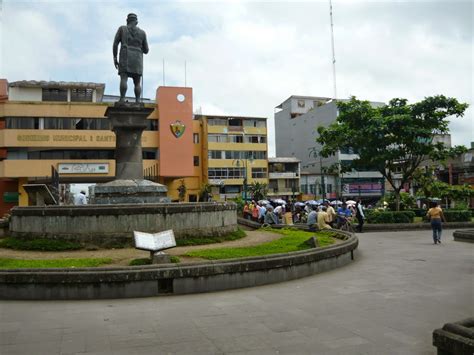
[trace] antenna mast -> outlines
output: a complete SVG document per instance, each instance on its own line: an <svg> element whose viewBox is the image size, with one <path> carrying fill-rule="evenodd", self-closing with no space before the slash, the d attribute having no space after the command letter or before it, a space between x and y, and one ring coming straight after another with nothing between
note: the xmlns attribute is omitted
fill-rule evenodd
<svg viewBox="0 0 474 355"><path fill-rule="evenodd" d="M332 64L333 74L334 94L334 99L338 98L337 97L336 78L336 70L335 65L336 61L335 57L334 40L334 32L333 27L334 27L333 23L332 8L332 4L331 0L329 0L330 10L330 16L331 32L331 36L332 56Z"/></svg>

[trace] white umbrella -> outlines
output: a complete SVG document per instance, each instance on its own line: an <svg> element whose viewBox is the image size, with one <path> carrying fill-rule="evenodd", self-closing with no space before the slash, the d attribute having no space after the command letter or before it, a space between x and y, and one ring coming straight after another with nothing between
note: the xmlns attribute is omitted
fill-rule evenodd
<svg viewBox="0 0 474 355"><path fill-rule="evenodd" d="M286 204L286 201L282 199L276 199L272 201L275 203L278 204Z"/></svg>
<svg viewBox="0 0 474 355"><path fill-rule="evenodd" d="M267 205L271 203L267 200L259 200L258 203L263 205Z"/></svg>
<svg viewBox="0 0 474 355"><path fill-rule="evenodd" d="M331 205L342 205L343 203L344 202L337 200L335 200L331 202Z"/></svg>
<svg viewBox="0 0 474 355"><path fill-rule="evenodd" d="M305 202L308 204L314 205L318 205L318 202L314 200L310 200Z"/></svg>
<svg viewBox="0 0 474 355"><path fill-rule="evenodd" d="M305 206L305 203L301 202L297 202L296 201L295 206L301 206L299 207Z"/></svg>
<svg viewBox="0 0 474 355"><path fill-rule="evenodd" d="M353 200L349 200L345 202L347 203L346 204L354 205L358 203L357 202Z"/></svg>

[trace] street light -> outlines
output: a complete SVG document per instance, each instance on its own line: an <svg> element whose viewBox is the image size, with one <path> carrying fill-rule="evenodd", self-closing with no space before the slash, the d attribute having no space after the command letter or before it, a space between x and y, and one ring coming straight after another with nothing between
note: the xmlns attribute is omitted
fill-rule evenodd
<svg viewBox="0 0 474 355"><path fill-rule="evenodd" d="M249 159L251 164L253 161L253 157L247 153L247 158L243 159L234 159L232 165L236 165L238 169L242 165L244 168L243 188L244 192L244 202L248 201L247 200L247 187L248 189L247 178L248 163Z"/></svg>
<svg viewBox="0 0 474 355"><path fill-rule="evenodd" d="M310 150L309 157L313 156L312 157L314 158L319 157L320 166L321 184L321 189L322 199L324 200L326 196L325 191L325 182L324 171L322 163L322 157L320 153L321 152L317 150L316 147L312 147L307 149Z"/></svg>

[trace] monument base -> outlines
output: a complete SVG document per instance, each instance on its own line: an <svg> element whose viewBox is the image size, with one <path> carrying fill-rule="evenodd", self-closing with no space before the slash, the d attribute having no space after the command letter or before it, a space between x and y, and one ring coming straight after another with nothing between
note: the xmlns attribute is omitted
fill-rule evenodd
<svg viewBox="0 0 474 355"><path fill-rule="evenodd" d="M167 186L147 180L141 179L135 180L116 180L95 186L91 194L91 204L112 204L149 203L168 203L171 201L167 196Z"/></svg>

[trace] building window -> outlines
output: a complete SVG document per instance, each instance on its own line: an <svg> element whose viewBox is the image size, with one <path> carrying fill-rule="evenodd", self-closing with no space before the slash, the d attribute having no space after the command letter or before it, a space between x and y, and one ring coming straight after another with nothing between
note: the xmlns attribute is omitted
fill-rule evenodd
<svg viewBox="0 0 474 355"><path fill-rule="evenodd" d="M267 169L265 168L252 168L252 178L266 178L267 176Z"/></svg>
<svg viewBox="0 0 474 355"><path fill-rule="evenodd" d="M222 118L209 118L208 121L208 125L213 126L227 126L227 120Z"/></svg>
<svg viewBox="0 0 474 355"><path fill-rule="evenodd" d="M217 134L209 134L208 137L208 142L226 143L227 143L227 135Z"/></svg>
<svg viewBox="0 0 474 355"><path fill-rule="evenodd" d="M285 188L291 188L296 187L296 180L292 179L285 179Z"/></svg>
<svg viewBox="0 0 474 355"><path fill-rule="evenodd" d="M308 185L306 184L302 184L301 186L301 190L303 194L307 194L308 192Z"/></svg>
<svg viewBox="0 0 474 355"><path fill-rule="evenodd" d="M199 133L193 133L193 143L195 144L199 144Z"/></svg>
<svg viewBox="0 0 474 355"><path fill-rule="evenodd" d="M5 121L6 128L9 129L38 129L39 127L39 118L19 117L7 117Z"/></svg>
<svg viewBox="0 0 474 355"><path fill-rule="evenodd" d="M229 142L232 143L243 143L243 136L241 135L229 135L228 138L229 138Z"/></svg>
<svg viewBox="0 0 474 355"><path fill-rule="evenodd" d="M154 119L147 119L147 128L144 130L149 131L158 131L158 120ZM109 131L111 129L109 128L108 128ZM110 125L108 126L110 127Z"/></svg>
<svg viewBox="0 0 474 355"><path fill-rule="evenodd" d="M28 151L28 159L33 160L67 159L73 160L77 159L82 159L86 160L91 159L114 159L114 150L89 150L85 149L81 150L65 150L60 149L56 150L46 150ZM149 153L148 152L144 152L144 155Z"/></svg>
<svg viewBox="0 0 474 355"><path fill-rule="evenodd" d="M198 167L199 165L199 156L194 156L193 159L193 163L195 167Z"/></svg>
<svg viewBox="0 0 474 355"><path fill-rule="evenodd" d="M142 158L145 159L153 160L157 159L157 151L156 149L144 148L142 150Z"/></svg>
<svg viewBox="0 0 474 355"><path fill-rule="evenodd" d="M326 187L326 191L327 193L331 193L333 192L332 185L333 184L327 184Z"/></svg>
<svg viewBox="0 0 474 355"><path fill-rule="evenodd" d="M298 100L297 103L298 108L304 108L305 106L305 100Z"/></svg>
<svg viewBox="0 0 474 355"><path fill-rule="evenodd" d="M67 102L68 97L67 99L68 94L67 89L51 88L43 88L42 91L42 101L58 101Z"/></svg>
<svg viewBox="0 0 474 355"><path fill-rule="evenodd" d="M211 159L222 159L222 151L214 150L209 150L208 153L208 158Z"/></svg>
<svg viewBox="0 0 474 355"><path fill-rule="evenodd" d="M310 194L311 194L315 195L316 193L316 185L314 184L310 184L309 187Z"/></svg>
<svg viewBox="0 0 474 355"><path fill-rule="evenodd" d="M71 102L92 102L93 100L93 89L87 88L74 88L72 89L71 90Z"/></svg>
<svg viewBox="0 0 474 355"><path fill-rule="evenodd" d="M248 143L266 143L266 136L251 135L247 135L246 137L245 135L245 142Z"/></svg>
<svg viewBox="0 0 474 355"><path fill-rule="evenodd" d="M250 127L265 128L266 126L266 121L264 120L250 119L246 119L248 120L244 120L244 127Z"/></svg>
<svg viewBox="0 0 474 355"><path fill-rule="evenodd" d="M270 191L277 192L278 190L278 182L275 180L270 180L269 183L268 187Z"/></svg>
<svg viewBox="0 0 474 355"><path fill-rule="evenodd" d="M242 179L244 176L244 168L209 168L208 171L208 178L211 179Z"/></svg>

